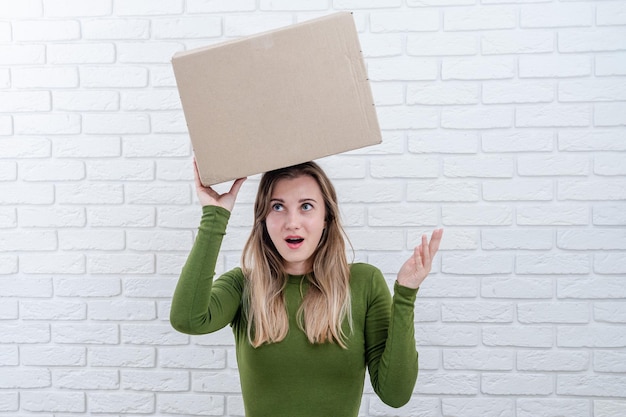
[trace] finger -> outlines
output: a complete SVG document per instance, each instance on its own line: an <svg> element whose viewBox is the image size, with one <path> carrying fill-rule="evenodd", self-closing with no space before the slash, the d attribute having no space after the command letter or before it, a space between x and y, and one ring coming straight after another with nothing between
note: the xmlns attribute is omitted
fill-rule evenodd
<svg viewBox="0 0 626 417"><path fill-rule="evenodd" d="M238 178L233 184L230 189L229 194L233 195L233 197L236 197L241 187L247 178L248 177L244 177L242 178Z"/></svg>
<svg viewBox="0 0 626 417"><path fill-rule="evenodd" d="M431 262L432 260L429 246L427 238L426 234L422 235L422 245L421 245L423 252L423 265L426 270L430 270L431 266Z"/></svg>
<svg viewBox="0 0 626 417"><path fill-rule="evenodd" d="M429 249L431 257L434 257L438 250L441 242L443 233L443 229L438 229L434 231L433 232L429 246Z"/></svg>

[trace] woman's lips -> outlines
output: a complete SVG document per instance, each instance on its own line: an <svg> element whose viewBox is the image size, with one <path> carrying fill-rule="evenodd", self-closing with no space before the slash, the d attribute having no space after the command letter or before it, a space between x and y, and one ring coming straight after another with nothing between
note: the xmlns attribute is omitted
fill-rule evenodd
<svg viewBox="0 0 626 417"><path fill-rule="evenodd" d="M303 243L304 242L304 238L297 236L290 236L284 239L287 245L290 249L296 249L300 247Z"/></svg>

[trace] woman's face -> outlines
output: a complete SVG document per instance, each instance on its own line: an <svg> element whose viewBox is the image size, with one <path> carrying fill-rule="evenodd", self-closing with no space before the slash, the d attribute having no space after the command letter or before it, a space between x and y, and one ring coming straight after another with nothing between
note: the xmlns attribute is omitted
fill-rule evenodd
<svg viewBox="0 0 626 417"><path fill-rule="evenodd" d="M270 200L271 209L266 219L266 225L268 233L275 247L283 259L285 271L289 274L298 275L312 271L313 255L320 241L325 225L325 203L319 186L315 179L307 174L296 178L279 180L275 185Z"/></svg>

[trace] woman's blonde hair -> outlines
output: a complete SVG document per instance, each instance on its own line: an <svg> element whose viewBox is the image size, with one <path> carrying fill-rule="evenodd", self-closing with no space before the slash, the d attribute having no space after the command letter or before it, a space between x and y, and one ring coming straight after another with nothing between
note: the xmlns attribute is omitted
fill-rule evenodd
<svg viewBox="0 0 626 417"><path fill-rule="evenodd" d="M325 205L326 226L313 257L313 271L305 276L309 284L297 314L297 322L311 343L336 343L345 348L345 334L343 330L343 322L347 319L350 329L352 325L349 278L350 272L345 251L345 233L341 225L335 189L323 170L314 161L268 172L261 177L254 208L254 226L243 250L242 264L246 281L244 301L244 310L248 320L248 337L254 348L266 343L279 342L285 338L289 329L289 323L284 296L284 291L288 278L283 266L283 260L272 242L267 230L265 221L271 209L270 200L277 182L284 179L292 179L303 176L309 176L316 180L321 190Z"/></svg>

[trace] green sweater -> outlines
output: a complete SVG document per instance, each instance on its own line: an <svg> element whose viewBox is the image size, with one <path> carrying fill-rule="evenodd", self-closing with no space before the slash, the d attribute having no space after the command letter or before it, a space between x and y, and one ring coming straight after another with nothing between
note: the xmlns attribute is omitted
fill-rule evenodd
<svg viewBox="0 0 626 417"><path fill-rule="evenodd" d="M358 415L364 384L366 365L369 372L372 386L383 402L394 407L400 407L410 399L417 378L418 362L414 336L414 304L417 291L395 284L393 299L380 271L369 264L357 263L351 265L350 284L354 333L348 333L347 350L331 343L311 344L296 323L296 313L308 284L304 276L290 276L284 293L289 317L289 333L281 342L252 347L248 341L246 316L242 313L242 297L245 279L240 268L234 269L213 280L216 262L230 214L227 210L212 206L203 207L203 215L196 240L181 274L173 299L170 318L174 329L191 335L211 333L231 324L234 333L238 365L245 408L247 417L354 417Z"/></svg>

